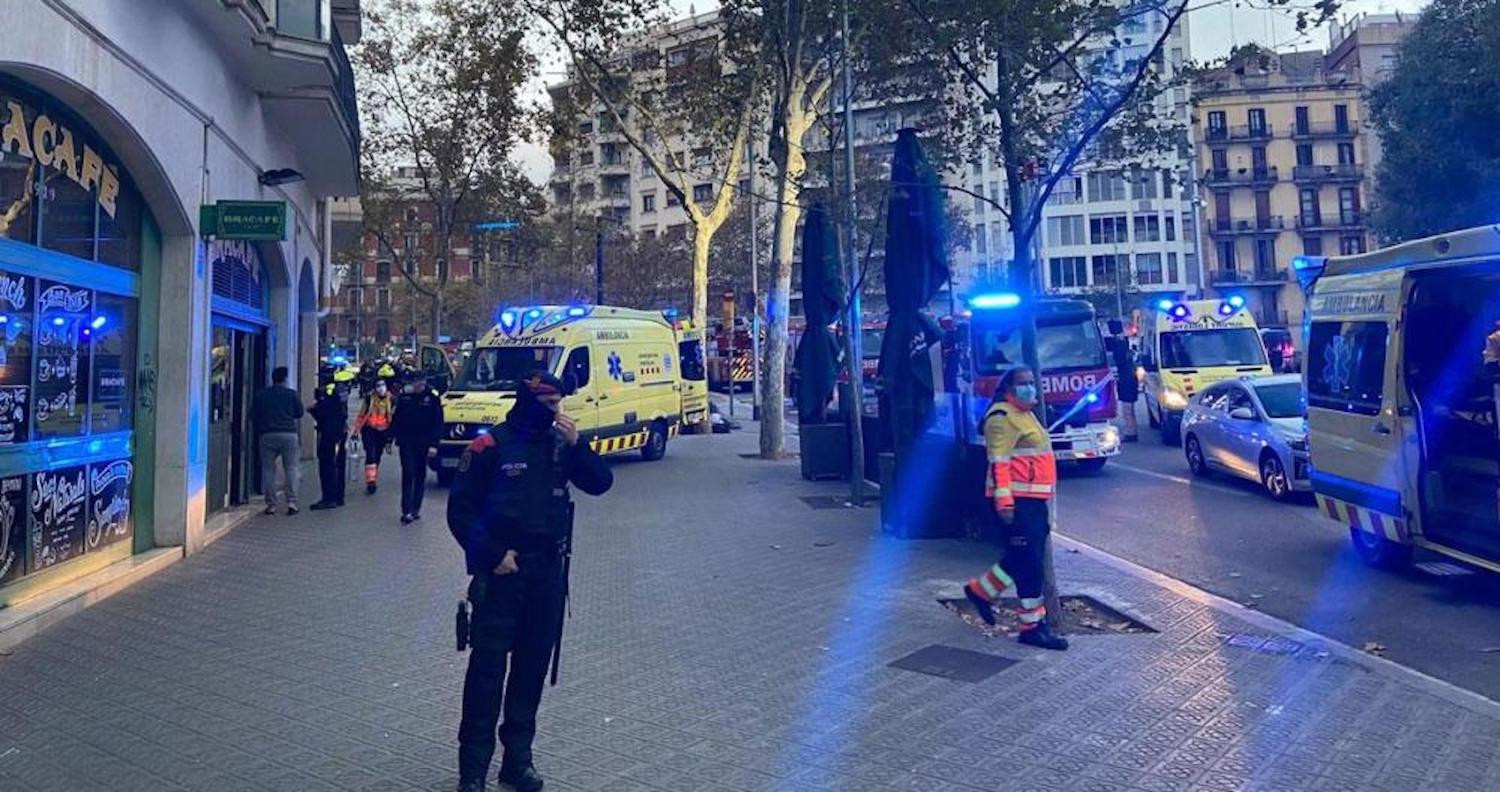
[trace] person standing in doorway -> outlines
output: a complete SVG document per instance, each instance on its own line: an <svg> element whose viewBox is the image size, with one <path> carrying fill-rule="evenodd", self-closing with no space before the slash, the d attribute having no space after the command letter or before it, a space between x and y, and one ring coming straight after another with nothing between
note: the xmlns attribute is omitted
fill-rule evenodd
<svg viewBox="0 0 1500 792"><path fill-rule="evenodd" d="M1047 649L1067 650L1068 642L1051 631L1044 602L1044 560L1050 528L1049 501L1055 496L1056 466L1049 435L1033 412L1040 400L1035 374L1026 367L1014 367L1003 375L994 401L984 415L982 426L989 463L985 489L1002 523L1005 540L1003 563L997 563L964 586L964 593L986 624L995 624L994 606L1004 598L1019 598L1020 643Z"/></svg>
<svg viewBox="0 0 1500 792"><path fill-rule="evenodd" d="M401 394L397 399L391 429L391 434L398 449L401 466L401 523L407 524L420 518L428 470L428 461L435 453L441 437L443 418L439 394L428 387L426 375L419 370L412 370Z"/></svg>
<svg viewBox="0 0 1500 792"><path fill-rule="evenodd" d="M286 385L290 370L282 365L273 370L271 385L259 391L252 401L251 419L256 432L261 464L261 483L266 499L265 514L275 514L278 507L277 495L276 468L279 459L285 475L286 513L289 517L298 513L297 497L300 459L299 444L299 423L305 411L296 391Z"/></svg>
<svg viewBox="0 0 1500 792"><path fill-rule="evenodd" d="M391 395L386 380L377 380L371 393L366 398L354 429L359 435L365 451L364 477L367 495L377 492L379 464L389 442L394 409L394 400Z"/></svg>
<svg viewBox="0 0 1500 792"><path fill-rule="evenodd" d="M315 424L317 457L321 490L320 500L311 506L312 511L342 507L345 503L345 492L347 461L349 386L353 378L352 372L341 370L333 374L331 381L319 388L315 403L311 410Z"/></svg>

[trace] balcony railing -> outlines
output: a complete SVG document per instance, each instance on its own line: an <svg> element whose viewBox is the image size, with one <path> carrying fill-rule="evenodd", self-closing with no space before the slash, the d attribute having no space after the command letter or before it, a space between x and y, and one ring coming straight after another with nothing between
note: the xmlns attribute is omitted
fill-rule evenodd
<svg viewBox="0 0 1500 792"><path fill-rule="evenodd" d="M1337 164L1335 165L1299 165L1294 168L1293 176L1295 181L1315 182L1322 181L1357 181L1363 177L1362 166L1355 164Z"/></svg>
<svg viewBox="0 0 1500 792"><path fill-rule="evenodd" d="M1268 167L1229 169L1212 169L1205 171L1204 182L1209 185L1256 185L1276 183L1279 179L1279 169L1275 166Z"/></svg>
<svg viewBox="0 0 1500 792"><path fill-rule="evenodd" d="M355 85L354 73L343 41L336 26L330 29L330 47L336 67L335 82L335 89L343 114L353 133L355 150L358 151L362 143L362 137Z"/></svg>
<svg viewBox="0 0 1500 792"><path fill-rule="evenodd" d="M1356 133L1355 124L1347 123L1341 125L1336 122L1318 122L1320 123L1295 124L1290 131L1291 138L1306 139L1337 137L1353 137Z"/></svg>
<svg viewBox="0 0 1500 792"><path fill-rule="evenodd" d="M1274 285L1288 281L1287 270L1269 266L1250 269L1226 268L1214 271L1211 275L1211 283L1216 286L1223 285Z"/></svg>
<svg viewBox="0 0 1500 792"><path fill-rule="evenodd" d="M1253 126L1248 125L1225 127L1208 127L1206 131L1207 140L1212 141L1263 140L1269 139L1273 136L1272 126L1268 124Z"/></svg>
<svg viewBox="0 0 1500 792"><path fill-rule="evenodd" d="M1297 228L1304 231L1325 230L1355 229L1364 227L1365 218L1364 214L1359 212L1349 212L1336 217L1312 216L1297 216Z"/></svg>
<svg viewBox="0 0 1500 792"><path fill-rule="evenodd" d="M1215 218L1210 228L1211 232L1217 235L1242 234L1273 234L1278 233L1286 227L1282 216L1276 215L1245 219Z"/></svg>

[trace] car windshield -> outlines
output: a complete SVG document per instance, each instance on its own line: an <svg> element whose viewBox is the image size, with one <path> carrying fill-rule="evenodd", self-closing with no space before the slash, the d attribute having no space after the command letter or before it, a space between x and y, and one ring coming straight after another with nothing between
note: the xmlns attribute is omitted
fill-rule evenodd
<svg viewBox="0 0 1500 792"><path fill-rule="evenodd" d="M1270 384L1259 384L1255 386L1256 393L1266 413L1269 418L1296 418L1305 416L1305 402L1300 381Z"/></svg>
<svg viewBox="0 0 1500 792"><path fill-rule="evenodd" d="M461 377L454 390L514 391L519 381L532 372L538 370L553 371L561 352L561 347L486 347L475 350L466 362Z"/></svg>
<svg viewBox="0 0 1500 792"><path fill-rule="evenodd" d="M1038 326L1038 355L1043 367L1048 370L1107 366L1102 343L1095 323L1090 320ZM1022 363L1019 326L981 328L976 325L976 356L981 374L996 374L1010 366Z"/></svg>
<svg viewBox="0 0 1500 792"><path fill-rule="evenodd" d="M1250 328L1224 328L1220 329L1166 332L1161 335L1161 366L1168 369L1226 366L1258 366L1267 364L1266 352L1257 331Z"/></svg>

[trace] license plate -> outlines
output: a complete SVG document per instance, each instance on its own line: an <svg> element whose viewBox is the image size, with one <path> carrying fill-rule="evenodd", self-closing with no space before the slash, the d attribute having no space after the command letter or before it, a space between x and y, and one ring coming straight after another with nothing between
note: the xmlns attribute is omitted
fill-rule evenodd
<svg viewBox="0 0 1500 792"><path fill-rule="evenodd" d="M459 463L459 458L455 457L445 457L440 459L440 465L445 468L456 468Z"/></svg>

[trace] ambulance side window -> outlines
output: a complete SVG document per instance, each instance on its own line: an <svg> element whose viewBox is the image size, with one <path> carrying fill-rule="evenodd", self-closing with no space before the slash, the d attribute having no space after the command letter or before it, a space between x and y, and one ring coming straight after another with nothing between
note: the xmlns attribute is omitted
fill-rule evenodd
<svg viewBox="0 0 1500 792"><path fill-rule="evenodd" d="M564 376L572 375L574 387L579 390L586 388L590 380L589 347L577 347L570 352L563 369Z"/></svg>
<svg viewBox="0 0 1500 792"><path fill-rule="evenodd" d="M1307 360L1308 406L1368 415L1378 415L1382 405L1388 329L1384 321L1312 322L1309 338Z"/></svg>

